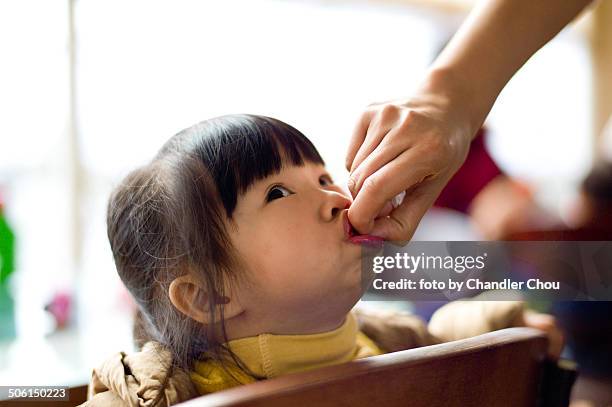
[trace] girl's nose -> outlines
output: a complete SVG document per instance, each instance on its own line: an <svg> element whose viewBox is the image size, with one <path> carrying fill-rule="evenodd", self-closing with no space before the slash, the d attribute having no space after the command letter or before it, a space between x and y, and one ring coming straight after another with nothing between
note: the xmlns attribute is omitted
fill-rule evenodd
<svg viewBox="0 0 612 407"><path fill-rule="evenodd" d="M321 206L321 217L326 221L330 221L334 219L339 216L343 210L348 208L352 202L350 198L343 194L335 191L324 191L324 200Z"/></svg>

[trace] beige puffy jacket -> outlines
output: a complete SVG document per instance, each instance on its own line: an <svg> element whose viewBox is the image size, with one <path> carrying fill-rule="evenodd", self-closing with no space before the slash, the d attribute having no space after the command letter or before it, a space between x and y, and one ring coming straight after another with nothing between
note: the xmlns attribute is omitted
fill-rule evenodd
<svg viewBox="0 0 612 407"><path fill-rule="evenodd" d="M398 311L370 311L353 309L361 331L387 352L392 352L470 337L494 330L506 328L513 325L523 310L523 303L516 301L457 301L446 304L437 311L427 326L418 316ZM107 359L98 368L94 369L88 391L88 401L81 406L91 407L106 406L153 407L163 407L172 405L199 396L186 371L172 367L172 359L169 351L156 342L147 342L140 351L130 354L118 353Z"/></svg>

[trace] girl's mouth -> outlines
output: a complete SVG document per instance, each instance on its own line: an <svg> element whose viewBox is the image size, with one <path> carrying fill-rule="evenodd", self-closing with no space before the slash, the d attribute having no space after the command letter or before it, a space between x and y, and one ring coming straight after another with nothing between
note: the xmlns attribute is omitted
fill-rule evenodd
<svg viewBox="0 0 612 407"><path fill-rule="evenodd" d="M343 214L343 218L345 235L345 239L349 242L355 244L359 244L373 246L382 246L384 242L384 239L380 237L366 234L359 234L357 230L353 227L348 218L348 210L345 210Z"/></svg>

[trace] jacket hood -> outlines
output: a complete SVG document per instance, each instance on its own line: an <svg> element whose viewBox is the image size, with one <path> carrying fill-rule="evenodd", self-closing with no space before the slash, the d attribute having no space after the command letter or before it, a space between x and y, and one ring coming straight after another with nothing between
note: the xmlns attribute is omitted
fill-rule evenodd
<svg viewBox="0 0 612 407"><path fill-rule="evenodd" d="M143 347L141 351L127 355L122 351L109 358L99 367L93 370L92 377L88 390L88 401L82 406L93 407L102 406L163 407L171 405L199 396L187 373L183 370L173 366L170 352L160 344L156 342L148 342Z"/></svg>

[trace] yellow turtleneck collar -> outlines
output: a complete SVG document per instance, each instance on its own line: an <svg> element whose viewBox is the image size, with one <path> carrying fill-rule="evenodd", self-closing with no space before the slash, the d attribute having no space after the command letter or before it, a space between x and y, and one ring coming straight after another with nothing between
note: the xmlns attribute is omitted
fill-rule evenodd
<svg viewBox="0 0 612 407"><path fill-rule="evenodd" d="M331 331L316 334L296 335L280 335L264 333L255 336L231 340L226 344L254 375L247 375L232 362L225 363L225 370L219 363L209 360L195 362L195 370L190 375L198 391L202 395L258 380L276 377L284 374L303 371L345 362L364 357L382 354L382 350L358 329L357 322L353 313L349 313L341 326Z"/></svg>

